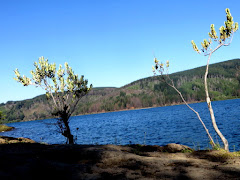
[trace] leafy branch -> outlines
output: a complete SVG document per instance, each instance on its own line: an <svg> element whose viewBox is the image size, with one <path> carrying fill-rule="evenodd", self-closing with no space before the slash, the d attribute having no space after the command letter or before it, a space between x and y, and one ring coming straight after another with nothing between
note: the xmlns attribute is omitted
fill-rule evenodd
<svg viewBox="0 0 240 180"><path fill-rule="evenodd" d="M206 95L206 99L212 122L214 128L216 132L221 139L224 145L224 149L228 151L229 147L227 139L226 139L218 128L217 124L216 123L214 112L211 104L211 100L209 96L207 80L209 68L209 64L211 57L211 55L221 47L224 46L228 46L231 44L234 34L238 29L239 27L238 22L234 23L233 18L231 14L229 9L228 8L225 10L226 14L226 20L224 23L225 26L221 26L219 29L219 35L218 37L213 23L210 27L210 31L208 34L210 38L208 39L210 40L204 39L202 43L201 42L202 47L201 51L199 50L197 46L193 40L191 41L193 48L197 53L202 54L202 52L204 56L208 56L208 57L205 74L204 79L205 91ZM216 44L214 48L212 48L213 41Z"/></svg>

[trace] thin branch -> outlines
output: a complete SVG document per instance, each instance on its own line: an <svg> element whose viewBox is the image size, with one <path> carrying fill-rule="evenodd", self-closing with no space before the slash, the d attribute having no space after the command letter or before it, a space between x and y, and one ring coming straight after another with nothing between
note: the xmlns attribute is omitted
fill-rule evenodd
<svg viewBox="0 0 240 180"><path fill-rule="evenodd" d="M223 45L225 46L229 46L231 43L233 39L234 33L234 32L233 30L229 43Z"/></svg>
<svg viewBox="0 0 240 180"><path fill-rule="evenodd" d="M73 106L72 104L71 110L72 109L70 112L71 114L75 111L76 107L79 102L85 95L81 95L75 102Z"/></svg>
<svg viewBox="0 0 240 180"><path fill-rule="evenodd" d="M171 82L171 84L169 83L165 80L165 83L174 89L179 95L186 106L195 113L203 126L210 140L212 146L214 147L215 145L214 141L211 136L208 129L207 128L201 118L198 112L191 107L185 100L181 92L176 88L172 79L170 79L169 75L166 75L166 76Z"/></svg>
<svg viewBox="0 0 240 180"><path fill-rule="evenodd" d="M167 74L163 75L164 70L163 66L159 65L157 60L156 62L155 60L156 66L156 67L160 67L159 69L157 68L156 69L159 73L161 75L162 79L160 77L160 81L164 82L169 86L173 88L179 95L186 106L195 113L203 126L206 132L211 143L210 143L212 146L213 148L215 145L214 141L209 132L209 131L202 120L198 112L191 107L185 100L182 94L175 86L173 80L169 77L168 73L168 69L167 72ZM155 74L156 76L156 73ZM171 82L168 82L169 81Z"/></svg>
<svg viewBox="0 0 240 180"><path fill-rule="evenodd" d="M49 93L52 97L56 106L56 108L57 106L58 108L57 103L53 95L51 88L50 88L48 83L46 79L44 78L45 89L48 93L49 91Z"/></svg>

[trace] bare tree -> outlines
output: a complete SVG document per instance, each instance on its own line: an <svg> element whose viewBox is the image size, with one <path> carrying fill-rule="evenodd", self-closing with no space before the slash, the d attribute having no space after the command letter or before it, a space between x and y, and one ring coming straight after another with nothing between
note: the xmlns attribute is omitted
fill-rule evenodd
<svg viewBox="0 0 240 180"><path fill-rule="evenodd" d="M38 87L40 87L46 91L46 96L49 101L49 105L52 111L52 114L57 117L57 125L61 134L67 138L67 143L72 144L74 143L74 139L70 129L69 124L70 118L74 111L77 105L81 98L87 94L91 90L92 86L91 84L90 87L87 86L88 82L87 80L84 80L84 76L78 77L78 75L75 75L71 67L69 67L68 63L65 63L65 69L62 68L62 65L59 65L59 69L56 71L56 63L50 64L44 57L40 57L38 62L34 62L35 70L31 72L33 78L29 78L25 76L21 76L17 68L14 72L16 76L15 81L19 82L25 86L32 85Z"/></svg>
<svg viewBox="0 0 240 180"><path fill-rule="evenodd" d="M206 100L210 114L213 126L216 132L221 139L224 145L224 149L228 151L229 151L229 147L227 139L226 139L218 128L217 124L216 123L214 112L211 104L211 100L209 94L207 79L208 75L209 68L209 64L212 54L220 48L220 47L225 46L229 46L232 41L234 33L238 30L238 23L234 23L233 18L231 15L230 11L227 7L226 12L226 19L228 19L224 22L225 26L221 26L219 30L220 32L220 36L218 37L216 32L215 29L214 24L211 24L209 35L209 40L206 39L205 38L201 44L202 46L201 52L198 48L193 40L191 42L194 50L200 54L204 53L203 54L204 56L208 56L208 57L205 74L204 79L205 90L206 96ZM215 47L213 48L212 46L214 43Z"/></svg>
<svg viewBox="0 0 240 180"><path fill-rule="evenodd" d="M155 66L151 67L153 68L154 75L158 75L156 74L156 70L159 74L160 76L159 80L165 83L176 91L179 95L186 106L196 114L198 118L205 130L207 134L210 141L210 143L212 146L212 147L216 146L213 139L210 134L209 131L202 120L198 112L189 105L184 98L182 94L176 87L174 84L174 82L170 77L168 73L169 63L169 61L166 62L166 64L160 63L159 62L156 57L154 60Z"/></svg>

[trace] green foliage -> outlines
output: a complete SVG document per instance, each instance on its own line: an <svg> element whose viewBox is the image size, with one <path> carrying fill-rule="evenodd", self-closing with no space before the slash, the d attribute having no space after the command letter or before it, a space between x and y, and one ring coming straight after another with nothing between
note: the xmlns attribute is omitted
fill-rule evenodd
<svg viewBox="0 0 240 180"><path fill-rule="evenodd" d="M120 91L120 97L126 97L126 93L122 91Z"/></svg>
<svg viewBox="0 0 240 180"><path fill-rule="evenodd" d="M137 84L133 86L130 86L126 89L131 90L136 90L140 89L140 85Z"/></svg>
<svg viewBox="0 0 240 180"><path fill-rule="evenodd" d="M24 114L22 110L14 112L12 114L8 114L8 120L11 121L20 121L24 120L25 115Z"/></svg>
<svg viewBox="0 0 240 180"><path fill-rule="evenodd" d="M5 118L5 116L1 110L0 112L0 123L2 119L3 121Z"/></svg>
<svg viewBox="0 0 240 180"><path fill-rule="evenodd" d="M195 151L192 149L187 148L181 151L183 153L193 153Z"/></svg>
<svg viewBox="0 0 240 180"><path fill-rule="evenodd" d="M228 45L231 41L231 39L233 35L238 29L238 22L234 23L233 18L231 14L229 9L228 8L225 10L226 14L226 21L224 22L224 26L221 26L219 29L219 38L217 35L214 24L211 24L210 28L210 32L208 34L210 38L209 40L205 39L201 42L202 48L202 52L206 54L204 55L208 55L216 50L223 45ZM195 51L199 53L201 53L201 52L198 48L193 40L191 41L194 51ZM217 42L218 44L218 46L212 50L211 45L213 42Z"/></svg>
<svg viewBox="0 0 240 180"><path fill-rule="evenodd" d="M115 104L118 104L118 107L121 109L125 109L127 106L128 100L129 102L128 96L126 96L126 93L122 91L120 91L120 95L116 97Z"/></svg>
<svg viewBox="0 0 240 180"><path fill-rule="evenodd" d="M84 81L84 76L78 77L78 75L75 75L72 69L68 64L69 63L65 63L65 69L62 68L62 65L59 65L59 69L57 71L56 68L56 64L54 63L52 64L48 63L48 59L44 59L44 57L40 57L38 62L34 62L35 70L36 71L31 71L32 78L29 78L25 76L21 76L17 68L15 72L16 77L15 80L19 82L25 86L32 85L39 87L42 87L46 92L47 97L50 98L51 95L53 99L57 99L58 96L62 96L64 100L68 99L69 95L70 93L72 97L72 98L76 98L82 97L83 94L86 94L91 90L92 86L91 84L89 89L87 86L88 82L89 81L85 80ZM65 78L63 77L68 76ZM55 97L52 96L54 95ZM60 102L55 102L58 103Z"/></svg>
<svg viewBox="0 0 240 180"><path fill-rule="evenodd" d="M213 148L213 150L221 150L222 149L219 143L215 144L215 146Z"/></svg>

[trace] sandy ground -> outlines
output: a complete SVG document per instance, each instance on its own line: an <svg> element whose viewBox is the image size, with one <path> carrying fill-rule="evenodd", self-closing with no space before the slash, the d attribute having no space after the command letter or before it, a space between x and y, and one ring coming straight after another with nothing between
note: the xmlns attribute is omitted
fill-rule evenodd
<svg viewBox="0 0 240 180"><path fill-rule="evenodd" d="M132 145L128 146L104 145L99 146L89 145L47 145L35 143L20 143L15 141L15 143L5 144L0 144L0 180L11 179L51 179L53 178L57 180L62 179L110 179L112 180L123 179L195 179L199 180L206 179L240 179L240 158L232 155L223 151L199 151L182 153L176 151L183 151L180 149L172 149L168 147ZM169 151L174 153L164 152Z"/></svg>

